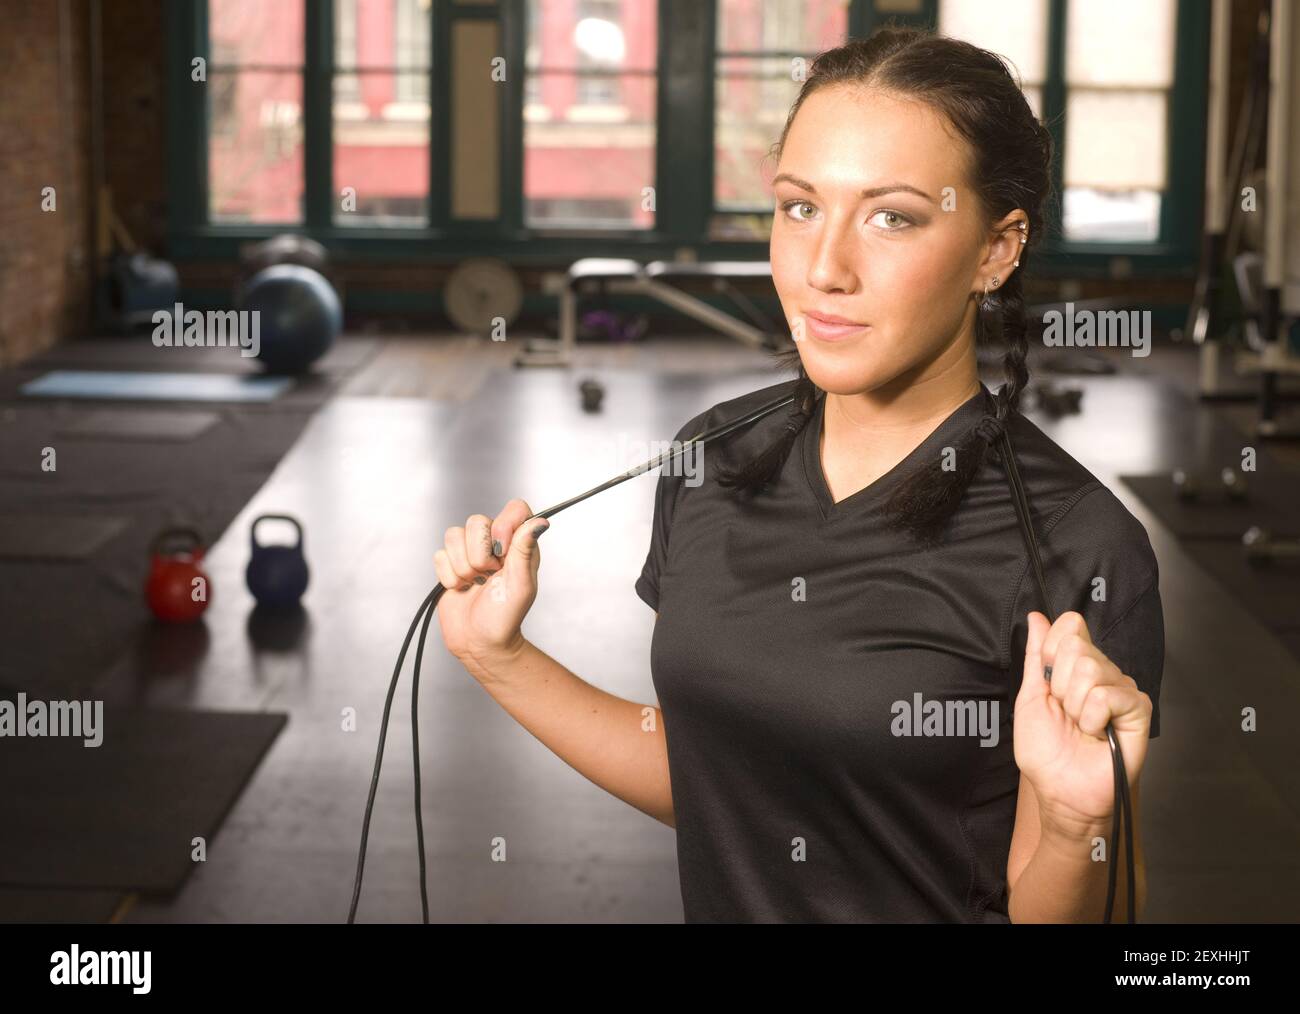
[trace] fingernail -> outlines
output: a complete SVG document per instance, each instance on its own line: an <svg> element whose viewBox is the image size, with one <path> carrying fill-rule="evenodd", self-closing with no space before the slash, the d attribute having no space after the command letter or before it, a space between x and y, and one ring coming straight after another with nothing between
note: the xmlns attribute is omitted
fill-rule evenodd
<svg viewBox="0 0 1300 1014"><path fill-rule="evenodd" d="M497 539L493 539L492 546L492 552L494 556L499 557L502 555L503 549L501 542Z"/></svg>
<svg viewBox="0 0 1300 1014"><path fill-rule="evenodd" d="M1044 667L1044 678L1050 683L1052 676L1052 666L1049 665Z"/></svg>
<svg viewBox="0 0 1300 1014"><path fill-rule="evenodd" d="M533 528L532 533L535 540L539 538L542 533L546 531L549 526L547 525L538 525Z"/></svg>
<svg viewBox="0 0 1300 1014"><path fill-rule="evenodd" d="M484 585L486 582L486 578L480 575L475 577L475 583L479 585Z"/></svg>

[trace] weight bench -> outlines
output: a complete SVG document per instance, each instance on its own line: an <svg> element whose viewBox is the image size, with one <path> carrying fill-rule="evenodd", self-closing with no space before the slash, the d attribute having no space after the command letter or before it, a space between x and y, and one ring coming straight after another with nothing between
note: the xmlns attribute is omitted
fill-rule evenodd
<svg viewBox="0 0 1300 1014"><path fill-rule="evenodd" d="M779 328L729 282L733 279L771 278L770 262L746 261L714 261L708 262L656 261L643 265L634 260L617 258L582 258L571 264L560 292L559 339L531 339L516 359L515 366L569 365L576 342L578 301L581 295L596 291L621 294L644 294L754 348L777 349L790 341L784 330ZM714 290L726 294L748 318L748 322L715 307L673 285L673 281L712 280Z"/></svg>

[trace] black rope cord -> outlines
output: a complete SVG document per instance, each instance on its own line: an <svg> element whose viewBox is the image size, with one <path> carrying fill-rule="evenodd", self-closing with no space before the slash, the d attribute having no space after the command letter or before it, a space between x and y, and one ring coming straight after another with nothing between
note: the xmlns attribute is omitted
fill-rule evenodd
<svg viewBox="0 0 1300 1014"><path fill-rule="evenodd" d="M1103 922L1109 924L1112 919L1117 873L1117 858L1112 851L1120 838L1122 810L1127 862L1126 894L1127 902L1127 923L1136 923L1132 816L1130 798L1124 761L1112 723L1108 723L1106 730L1112 761L1116 804L1113 808L1112 835L1107 854L1108 874L1108 888ZM997 438L1002 446L1002 455L1020 525L1045 613L1050 623L1054 623L1058 615L1052 607L1046 584L1037 542L1033 532L1028 503L1020 478L1008 431L1000 420L994 420L997 425ZM1045 668L1044 678L1051 681L1051 666Z"/></svg>

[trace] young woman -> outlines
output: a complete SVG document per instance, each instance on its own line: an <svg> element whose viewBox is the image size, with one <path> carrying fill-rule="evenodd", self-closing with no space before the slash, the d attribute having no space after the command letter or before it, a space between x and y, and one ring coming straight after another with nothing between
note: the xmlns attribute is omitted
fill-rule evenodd
<svg viewBox="0 0 1300 1014"><path fill-rule="evenodd" d="M704 449L712 478L695 486L666 471L658 481L651 548L635 590L658 613L650 661L662 711L614 697L585 683L523 638L519 626L536 593L539 523L522 500L448 530L435 564L447 593L438 612L446 645L504 708L550 748L596 784L676 829L686 921L1101 922L1110 860L1120 863L1114 920L1126 919L1123 851L1110 838L1114 785L1105 725L1112 722L1123 753L1134 807L1148 739L1156 735L1164 640L1157 565L1144 529L1107 488L1016 410L1027 376L1021 272L1043 226L1052 145L999 57L967 44L921 32L890 29L821 54L795 103L777 147L772 275L795 341L798 378L714 406L687 422L676 436L682 441L788 392L796 403ZM1044 615L995 441L1004 426L1016 451L1057 621ZM994 395L977 377L976 341L1005 342L1005 382ZM1135 836L1139 911L1144 897L1140 837Z"/></svg>

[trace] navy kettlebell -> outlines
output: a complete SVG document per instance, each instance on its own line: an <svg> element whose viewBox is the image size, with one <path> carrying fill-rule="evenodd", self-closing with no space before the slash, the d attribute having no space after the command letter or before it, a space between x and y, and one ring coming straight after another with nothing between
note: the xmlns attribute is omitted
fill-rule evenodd
<svg viewBox="0 0 1300 1014"><path fill-rule="evenodd" d="M303 530L301 524L292 516L276 514L265 514L254 520L250 531L252 555L246 571L246 580L250 591L260 605L275 608L291 607L297 604L308 586L309 572L303 549ZM257 524L266 520L278 520L290 522L297 529L298 537L295 545L259 545L256 535Z"/></svg>

